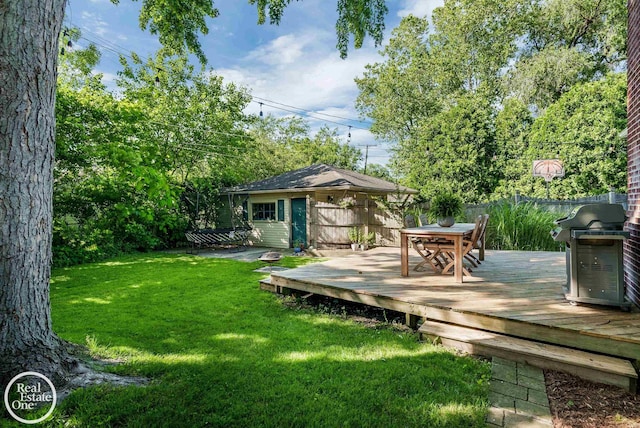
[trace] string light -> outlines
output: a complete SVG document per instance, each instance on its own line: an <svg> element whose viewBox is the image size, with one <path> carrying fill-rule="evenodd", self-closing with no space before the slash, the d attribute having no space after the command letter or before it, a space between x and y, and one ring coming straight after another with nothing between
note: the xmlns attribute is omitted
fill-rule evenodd
<svg viewBox="0 0 640 428"><path fill-rule="evenodd" d="M73 45L69 35L68 29L65 28L63 31L63 38L67 38L67 42L66 45L69 49L72 48ZM63 46L60 51L61 55L65 55L65 47Z"/></svg>
<svg viewBox="0 0 640 428"><path fill-rule="evenodd" d="M255 96L252 96L254 102L260 103L260 110L259 117L264 118L263 106L269 106L276 109L290 112L300 116L306 116L312 119L343 126L348 126L348 142L351 142L351 128L370 131L368 128L354 125L348 125L342 122L331 120L326 118L332 118L344 120L354 121L354 119L320 112L314 112L279 102ZM95 41L81 33L79 37L106 50L116 54L133 60L132 56L125 52L122 47L108 40L101 38L93 33L85 27L83 27L84 31L94 35ZM160 87L160 79L157 74L154 79L154 83L156 87ZM368 121L358 120L356 121L365 124L369 124ZM61 52L64 54L64 47ZM69 34L67 30L65 35Z"/></svg>
<svg viewBox="0 0 640 428"><path fill-rule="evenodd" d="M355 119L318 112L314 112L279 102L263 98L256 96L252 96L254 102L260 104L260 118L264 117L263 107L268 106L276 109L289 112L301 116L306 116L312 119L328 123L332 123L337 125L349 127L349 138L351 138L350 131L351 128L360 129L368 131L370 130L364 127L347 125L345 123L327 119L327 117L351 121ZM123 52L123 48L112 42L101 38L93 33L85 27L82 27L84 31L90 34L94 34L94 38L98 40L93 40L85 35L80 35L80 38L85 40L117 55L123 56L133 60L129 54ZM156 75L155 82L156 86L159 86L159 79ZM358 122L368 124L369 122L361 120L355 120Z"/></svg>
<svg viewBox="0 0 640 428"><path fill-rule="evenodd" d="M296 109L306 112L304 115L297 111L266 103L265 102L255 101L257 97L253 96L254 100L253 102L259 103L262 113L262 106L264 105L280 110L292 113L298 116L303 117L305 116L315 120L321 121L327 123L332 123L337 125L344 126L349 128L348 134L351 139L350 130L352 128L359 129L367 131L371 131L367 128L361 127L353 125L348 125L343 122L334 121L328 119L315 117L313 114L322 114L320 113L311 112L300 109ZM284 104L278 103L276 103L282 105ZM344 119L347 120L352 120L350 119Z"/></svg>
<svg viewBox="0 0 640 428"><path fill-rule="evenodd" d="M371 122L362 120L356 120L342 116L334 115L326 113L317 112L304 109L290 105L275 101L263 98L258 96L252 95L252 99L261 101L279 105L280 106L291 108L299 111L311 117L311 115L320 116L344 120L349 121L355 121L361 123L367 124L371 125ZM290 111L291 110L282 109L286 111ZM280 108L279 106L274 108ZM365 128L359 128L362 129L367 129ZM315 118L319 120L321 119Z"/></svg>

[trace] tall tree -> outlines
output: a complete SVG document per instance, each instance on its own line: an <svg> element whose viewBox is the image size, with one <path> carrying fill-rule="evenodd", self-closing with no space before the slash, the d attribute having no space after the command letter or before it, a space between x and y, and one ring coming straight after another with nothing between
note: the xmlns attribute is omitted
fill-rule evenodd
<svg viewBox="0 0 640 428"><path fill-rule="evenodd" d="M61 342L52 331L49 300L52 220L52 194L55 124L54 113L57 70L58 39L65 11L66 0L1 0L0 8L0 229L0 384L5 384L14 374L27 370L35 370L61 381L73 364ZM174 0L163 1L143 0L140 18L141 26L158 35L161 43L174 54L193 53L204 63L205 59L198 36L207 32L206 18L219 15L211 0L186 1ZM386 8L383 0L338 0L339 20L337 28L341 53L346 54L346 43L350 34L354 34L356 46L369 33L379 42L382 36ZM277 23L284 8L291 0L257 0L259 12L269 4L271 17Z"/></svg>
<svg viewBox="0 0 640 428"><path fill-rule="evenodd" d="M469 202L477 202L493 189L495 185L491 159L495 153L494 138L492 125L493 111L486 100L476 94L456 99L456 105L441 112L428 120L422 121L417 142L407 141L399 145L396 162L403 162L399 166L406 174L406 185L420 190L420 195L427 199L442 191L457 193Z"/></svg>
<svg viewBox="0 0 640 428"><path fill-rule="evenodd" d="M525 20L524 35L520 40L520 47L515 65L506 75L505 86L510 93L514 94L535 110L542 111L570 89L574 84L600 78L604 75L619 68L626 60L626 29L627 17L626 0L550 0L542 2L533 2L533 7Z"/></svg>
<svg viewBox="0 0 640 428"><path fill-rule="evenodd" d="M430 28L425 19L407 16L393 32L389 45L382 50L383 62L367 66L365 74L356 81L360 92L356 105L360 113L373 119L372 131L376 136L396 142L391 164L396 174L408 178L405 184L417 187L443 179L447 174L433 154L457 153L460 138L456 129L444 125L443 118L459 124L462 130L473 129L483 120L488 119L478 137L483 147L492 149L479 158L479 168L487 174L480 177L482 185L473 191L465 183L463 193L478 198L478 191L494 192L490 184L500 184L500 192L504 192L523 170L514 160L521 160L528 145L527 139L533 120L577 84L601 79L624 64L626 44L626 0L448 0L434 11ZM472 98L478 110L479 122L468 121L463 106L467 106ZM450 111L462 112L461 118L452 117ZM464 158L452 158L453 166ZM422 194L427 195L433 190L425 189ZM485 168L487 160L491 161L491 167ZM436 161L435 167L424 168ZM450 185L439 181L438 186Z"/></svg>
<svg viewBox="0 0 640 428"><path fill-rule="evenodd" d="M51 254L52 191L55 125L54 116L58 38L64 14L65 0L18 0L0 2L0 247L0 383L4 386L10 377L27 369L58 377L63 375L69 360L60 341L52 331L49 298L49 286Z"/></svg>
<svg viewBox="0 0 640 428"><path fill-rule="evenodd" d="M323 127L313 135L309 125L304 119L297 117L275 118L269 114L253 123L249 131L252 143L242 159L243 169L243 177L237 177L244 182L261 179L317 163L325 163L341 168L355 170L358 162L362 157L361 151L341 141L337 130Z"/></svg>
<svg viewBox="0 0 640 428"><path fill-rule="evenodd" d="M517 41L523 30L523 20L530 14L531 0L504 0L499 2L492 0L452 0L445 2L444 6L435 9L433 15L434 30L428 40L432 50L432 60L435 71L434 77L448 94L467 91L477 92L482 91L486 97L497 97L500 92L500 72L506 66L517 50Z"/></svg>
<svg viewBox="0 0 640 428"><path fill-rule="evenodd" d="M626 73L613 73L598 81L578 84L573 87L536 119L532 126L527 140L528 146L519 158L511 160L520 168L520 179L512 183L512 187L527 195L545 198L546 193L544 180L532 177L531 168L533 160L559 158L564 162L565 177L552 180L550 187L550 197L555 198L572 198L605 193L612 187L619 191L626 191L626 141L618 136L626 126Z"/></svg>
<svg viewBox="0 0 640 428"><path fill-rule="evenodd" d="M166 57L160 51L155 57L144 62L134 55L130 64L121 58L124 68L119 74L118 85L126 99L144 109L147 116L144 139L159 151L155 155L156 165L183 182L195 175L209 174L214 171L221 177L228 169L236 167L239 154L246 150L246 141L244 130L247 120L242 111L251 99L246 89L238 88L233 83L227 84L211 70L196 71L185 56Z"/></svg>
<svg viewBox="0 0 640 428"><path fill-rule="evenodd" d="M294 145L294 151L298 153L298 157L302 159L304 164L315 164L322 163L331 165L339 168L355 170L358 162L362 157L361 150L351 146L345 142L341 142L339 134L337 129L332 129L324 126L312 137L308 138L303 142L299 142Z"/></svg>
<svg viewBox="0 0 640 428"><path fill-rule="evenodd" d="M429 32L428 20L410 16L403 19L398 27L393 30L389 43L380 53L386 58L384 62L367 65L363 77L354 79L360 92L356 101L356 107L361 114L374 120L371 130L379 138L391 141L402 141L415 138L421 120L437 113L442 107L441 91L434 77L433 68L430 63L431 52L427 40Z"/></svg>

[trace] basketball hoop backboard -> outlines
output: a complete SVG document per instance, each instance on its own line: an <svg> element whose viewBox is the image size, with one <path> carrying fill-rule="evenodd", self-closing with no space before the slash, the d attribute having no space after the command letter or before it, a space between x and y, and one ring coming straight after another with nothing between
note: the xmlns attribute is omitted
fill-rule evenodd
<svg viewBox="0 0 640 428"><path fill-rule="evenodd" d="M558 159L549 159L545 160L533 160L533 177L543 177L546 182L551 182L553 178L558 177L563 177L565 173L562 161Z"/></svg>

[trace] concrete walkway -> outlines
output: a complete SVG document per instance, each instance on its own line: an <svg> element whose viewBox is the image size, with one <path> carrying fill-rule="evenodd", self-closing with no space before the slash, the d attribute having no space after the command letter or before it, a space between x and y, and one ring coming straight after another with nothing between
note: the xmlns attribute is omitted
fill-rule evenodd
<svg viewBox="0 0 640 428"><path fill-rule="evenodd" d="M495 357L492 360L492 374L489 397L491 407L487 419L488 426L509 428L518 427L552 427L553 423L550 411L543 370L526 364Z"/></svg>

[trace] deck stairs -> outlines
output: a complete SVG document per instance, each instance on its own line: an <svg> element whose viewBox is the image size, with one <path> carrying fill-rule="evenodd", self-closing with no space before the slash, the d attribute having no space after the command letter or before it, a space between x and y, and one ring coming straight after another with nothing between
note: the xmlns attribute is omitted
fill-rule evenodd
<svg viewBox="0 0 640 428"><path fill-rule="evenodd" d="M259 281L260 287L260 289L265 291L274 292L276 291L275 285L271 283L271 278L269 275L269 277L262 279Z"/></svg>
<svg viewBox="0 0 640 428"><path fill-rule="evenodd" d="M610 356L543 342L442 322L427 320L422 324L418 330L422 339L428 339L448 347L458 349L471 354L489 357L499 357L524 363L541 368L566 372L591 381L617 386L633 393L637 392L638 384L638 374L631 360L617 357Z"/></svg>

